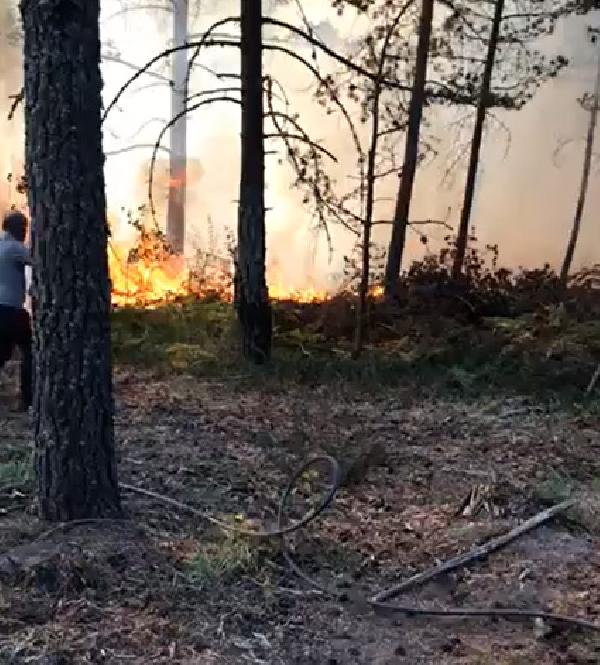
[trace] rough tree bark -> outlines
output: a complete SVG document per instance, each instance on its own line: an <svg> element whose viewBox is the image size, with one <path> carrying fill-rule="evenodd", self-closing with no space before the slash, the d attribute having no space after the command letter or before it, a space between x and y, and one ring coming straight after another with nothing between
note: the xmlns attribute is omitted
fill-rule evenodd
<svg viewBox="0 0 600 665"><path fill-rule="evenodd" d="M114 445L110 327L110 287L107 256L107 224L101 136L101 91L99 23L99 0L22 0L20 5L24 32L26 156L29 203L33 228L33 282L35 298L34 342L36 370L34 404L36 488L41 517L52 520L115 516L121 513Z"/></svg>
<svg viewBox="0 0 600 665"><path fill-rule="evenodd" d="M480 94L478 102L474 131L471 146L469 162L460 221L456 244L456 249L452 269L452 276L455 280L459 279L463 268L466 252L470 219L472 208L482 140L487 108L489 101L491 82L504 8L504 0L496 0L494 16L489 41Z"/></svg>
<svg viewBox="0 0 600 665"><path fill-rule="evenodd" d="M416 57L415 72L409 109L409 116L402 173L397 196L392 229L386 264L384 280L385 299L393 299L397 293L397 284L402 262L414 182L418 162L420 130L425 100L425 89L429 51L434 9L434 0L423 0L422 4L419 28L419 36Z"/></svg>
<svg viewBox="0 0 600 665"><path fill-rule="evenodd" d="M265 255L264 150L263 127L262 44L262 0L241 0L241 95L242 107L241 174L238 217L238 242L236 268L236 307L241 330L242 350L244 357L256 363L263 363L271 357L272 317L265 274Z"/></svg>
<svg viewBox="0 0 600 665"><path fill-rule="evenodd" d="M173 250L177 253L183 253L185 241L185 217L187 162L187 117L185 113L170 129L170 145L169 184L167 214L167 239ZM186 50L181 50L172 55L171 108L171 118L176 117L184 111L188 94L187 75L188 54ZM173 0L172 14L173 30L173 46L179 46L185 44L188 34L188 0Z"/></svg>
<svg viewBox="0 0 600 665"><path fill-rule="evenodd" d="M579 235L582 217L587 195L591 166L597 121L600 102L600 54L598 60L596 80L593 97L591 101L592 106L590 110L590 116L586 141L581 182L572 229L560 274L560 283L563 288L567 286L568 278L572 263Z"/></svg>

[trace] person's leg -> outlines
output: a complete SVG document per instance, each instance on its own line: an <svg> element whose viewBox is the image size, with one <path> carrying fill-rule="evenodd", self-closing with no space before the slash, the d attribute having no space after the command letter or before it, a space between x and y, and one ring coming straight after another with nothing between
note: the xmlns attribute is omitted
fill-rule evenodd
<svg viewBox="0 0 600 665"><path fill-rule="evenodd" d="M14 339L13 335L14 331L14 322L11 309L4 306L0 305L0 370L9 361L12 355L14 347Z"/></svg>

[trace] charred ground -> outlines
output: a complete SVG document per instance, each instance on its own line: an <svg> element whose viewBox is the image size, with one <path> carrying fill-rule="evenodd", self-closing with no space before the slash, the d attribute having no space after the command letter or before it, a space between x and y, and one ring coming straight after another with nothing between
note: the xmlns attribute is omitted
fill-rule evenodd
<svg viewBox="0 0 600 665"><path fill-rule="evenodd" d="M351 361L352 299L342 296L327 304L279 303L275 309L277 355L271 368L257 370L241 364L233 351L232 312L222 302L182 303L150 311L122 310L114 318L120 481L157 491L235 522L271 520L288 475L311 453L326 452L341 460L348 479L332 510L293 541L297 558L308 573L343 590L374 591L506 531L520 519L578 489L584 498L581 506L479 564L462 570L401 599L418 605L543 608L596 620L600 606L598 509L600 421L595 390L585 393L600 357L594 293L492 318L447 310L415 289L400 312L372 303L370 348L359 361ZM0 548L17 562L2 560L1 662L14 663L316 663L589 663L600 662L598 638L569 630L536 637L532 622L484 621L436 621L374 616L354 601L337 602L305 588L286 567L275 543L254 543L224 534L153 499L124 494L129 522L91 523L48 532L29 511L31 433L28 419L3 408L0 416L6 441L0 462ZM296 495L297 511L307 507L321 488L317 478L308 476ZM459 514L461 505L474 488L485 496L481 512L469 517Z"/></svg>

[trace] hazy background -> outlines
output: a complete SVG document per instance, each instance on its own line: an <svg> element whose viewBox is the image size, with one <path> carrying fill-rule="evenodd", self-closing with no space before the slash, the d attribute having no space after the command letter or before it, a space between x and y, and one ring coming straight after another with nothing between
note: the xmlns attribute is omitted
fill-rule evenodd
<svg viewBox="0 0 600 665"><path fill-rule="evenodd" d="M592 18L575 17L560 23L554 36L541 45L546 50L560 52L572 61L568 69L545 85L530 104L518 112L496 112L510 130L510 146L503 131L491 131L486 136L472 220L483 243L499 243L501 264L535 266L547 261L556 266L561 260L570 228L580 179L583 145L588 117L575 100L593 85L596 55L585 39L585 26ZM237 192L239 177L239 107L221 104L202 108L190 118L188 133L190 165L188 204L188 247L221 248L228 229L235 230ZM270 273L294 286L332 286L355 239L346 231L331 224L334 252L330 258L324 235L314 232L314 223L299 193L289 188L293 178L290 166L271 157L267 165L268 257ZM106 176L109 211L117 226L117 239L130 235L122 211L146 203L149 150L136 150L115 155L110 154L131 144L153 144L170 111L169 86L145 76L124 96L105 126ZM337 155L340 163L332 170L342 190L352 186L356 156L347 130L338 117L330 117L314 100L309 87L311 80L301 67L282 55L267 53L264 69L282 81L307 133ZM456 150L457 136L447 123L452 117L430 108L428 112L439 141L437 145L440 157L419 170L411 219L442 218L455 226L460 212L465 162L461 162L450 178L442 183L443 175ZM123 0L102 0L102 30L104 51L139 65L169 45L171 29L167 12L136 11L122 14ZM12 0L0 0L5 6L0 11L0 137L0 173L21 172L23 134L21 111L8 123L9 96L21 88L20 48L10 45ZM340 19L326 0L303 0L306 14L331 46L343 49L349 40L360 40L367 26L351 9ZM600 262L598 169L594 166L575 266ZM238 2L231 0L205 1L193 21L192 32L201 32L216 19L238 13ZM219 72L239 72L239 54L236 49L212 48L204 52L200 62ZM133 71L113 62L103 63L106 104ZM382 200L378 213L390 217L397 180L392 179L377 191ZM192 92L229 84L197 69L192 80ZM0 205L25 204L3 176L0 182ZM268 11L299 24L296 8L273 1ZM165 170L159 165L156 195L159 205L165 200ZM421 256L424 250L416 234L409 234L409 258ZM338 69L325 55L317 59L322 72ZM446 233L441 228L428 231L432 248ZM377 227L376 240L387 243L388 228ZM560 141L570 139L557 161L554 154ZM152 70L168 76L168 62ZM311 51L294 42L293 49L303 49L309 59ZM274 29L265 29L265 36L278 36ZM282 148L276 140L268 148ZM235 35L235 28L224 30Z"/></svg>

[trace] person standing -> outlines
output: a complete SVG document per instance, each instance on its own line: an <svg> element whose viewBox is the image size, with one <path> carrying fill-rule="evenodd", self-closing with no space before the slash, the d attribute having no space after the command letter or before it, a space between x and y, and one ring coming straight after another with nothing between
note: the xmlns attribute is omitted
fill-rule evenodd
<svg viewBox="0 0 600 665"><path fill-rule="evenodd" d="M26 288L25 267L31 264L31 254L25 243L28 224L27 219L23 213L12 210L4 216L0 236L0 370L11 357L15 346L19 348L21 353L20 392L20 408L25 411L31 406L33 377L32 364L32 336L30 315L25 308Z"/></svg>

